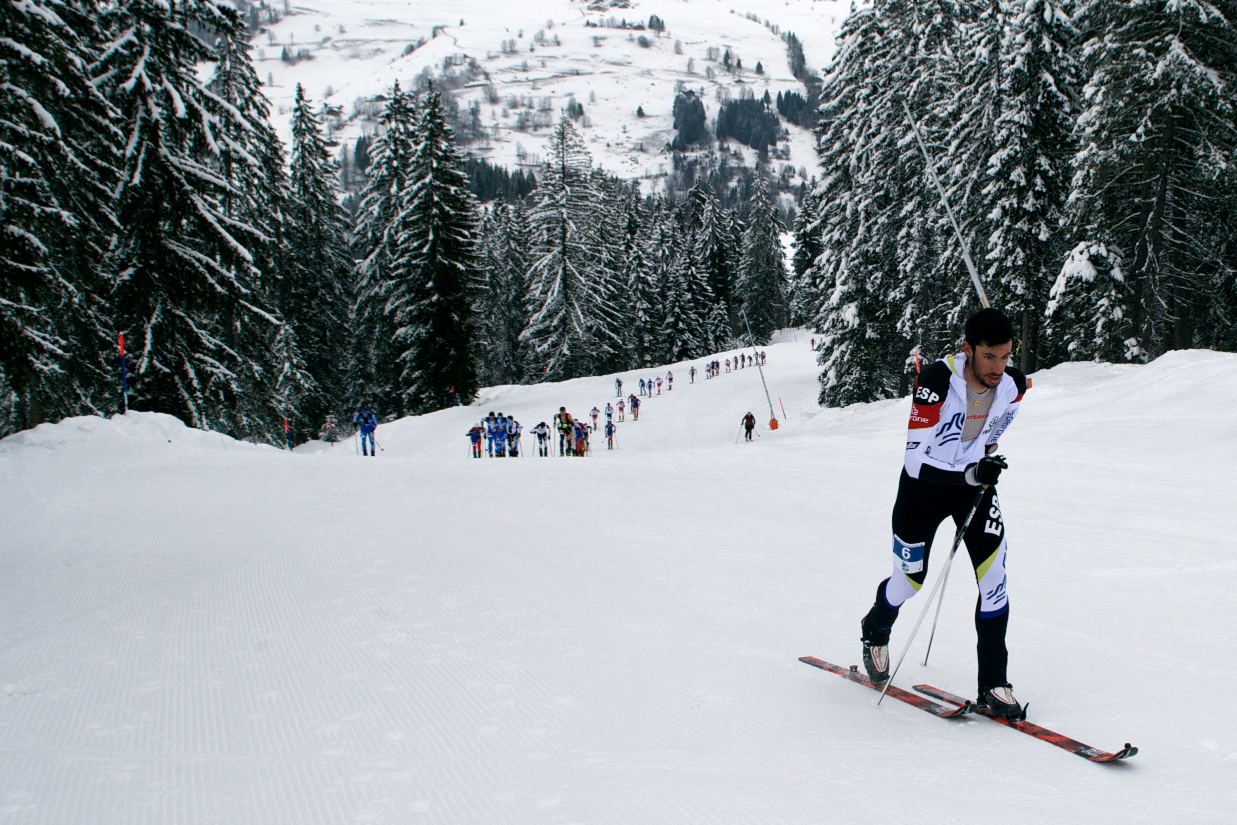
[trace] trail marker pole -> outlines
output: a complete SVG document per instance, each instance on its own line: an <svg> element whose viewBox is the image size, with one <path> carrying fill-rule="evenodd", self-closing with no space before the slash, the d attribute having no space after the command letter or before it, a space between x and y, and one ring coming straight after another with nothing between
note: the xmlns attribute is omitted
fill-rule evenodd
<svg viewBox="0 0 1237 825"><path fill-rule="evenodd" d="M121 414L127 414L127 366L124 342L124 334L119 332L120 375L121 377Z"/></svg>
<svg viewBox="0 0 1237 825"><path fill-rule="evenodd" d="M778 425L771 399L763 373L763 369L759 359L757 356L756 361L770 410L770 429L776 430ZM741 312L746 326L754 353L759 354L756 349L752 332L744 309L740 307Z"/></svg>

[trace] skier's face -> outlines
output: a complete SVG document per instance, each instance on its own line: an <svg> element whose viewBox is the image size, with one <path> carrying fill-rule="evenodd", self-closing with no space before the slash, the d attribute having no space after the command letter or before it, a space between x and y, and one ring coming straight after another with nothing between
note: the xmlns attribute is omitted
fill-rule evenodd
<svg viewBox="0 0 1237 825"><path fill-rule="evenodd" d="M1003 344L993 346L981 343L973 347L968 343L963 343L963 350L967 358L967 369L978 382L988 389L997 387L1010 360L1013 344L1012 340Z"/></svg>

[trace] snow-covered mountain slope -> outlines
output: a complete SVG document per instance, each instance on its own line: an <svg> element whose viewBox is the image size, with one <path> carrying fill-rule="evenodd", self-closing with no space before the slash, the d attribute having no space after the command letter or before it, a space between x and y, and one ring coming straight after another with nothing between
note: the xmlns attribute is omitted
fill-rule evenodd
<svg viewBox="0 0 1237 825"><path fill-rule="evenodd" d="M1011 679L1034 720L1108 750L1130 740L1143 750L1128 764L1103 768L981 719L949 723L895 701L874 708L875 693L797 662L805 654L847 664L859 662L858 624L889 564L889 517L903 450L905 399L828 411L814 406L816 368L803 333L767 347L769 393L788 419L772 432L759 373L748 369L689 385L686 365L674 365L675 385L621 425L613 453L596 438L591 458L469 459L465 430L489 409L516 414L528 428L564 405L577 415L614 398L613 376L486 391L479 405L382 425L378 458L358 458L352 442L288 452L238 443L149 413L48 425L0 441L0 822L23 823L594 823L773 822L1034 823L1229 822L1237 799L1237 717L1227 711L1227 688L1236 679L1237 565L1225 516L1235 497L1237 355L1175 352L1147 366L1071 364L1040 372L1001 448L1011 462L999 488L1010 541ZM970 693L974 681L973 582L962 559L947 593L930 666L921 667L922 637L897 679ZM747 410L763 420L756 442L734 443ZM913 601L893 634L899 653L922 606Z"/></svg>
<svg viewBox="0 0 1237 825"><path fill-rule="evenodd" d="M625 8L607 8L574 0L530 0L509 5L487 0L462 0L449 4L419 0L362 0L346 3L323 0L303 0L289 7L291 13L254 37L256 67L275 108L275 124L284 141L290 141L290 117L297 82L310 98L340 109L335 137L350 144L375 125L364 120L364 101L389 92L396 79L406 87L424 70L437 74L475 57L484 73L456 95L463 112L475 102L488 141L470 146L469 152L510 168L538 163L552 125L572 99L585 108L582 127L595 163L622 177L655 180L670 170L671 158L663 149L674 136L672 107L678 84L702 94L710 123L716 118L720 94L738 98L746 87L757 97L782 91L806 92L788 68L786 43L773 30L794 32L803 45L808 66L818 73L832 55L835 35L850 6L840 0L687 0L636 2ZM790 135L788 163L812 174L817 161L810 132L786 123ZM652 14L666 22L663 33L607 27L607 20L647 23ZM743 71L727 72L717 60L728 50L742 62ZM731 141L729 147L753 162L754 152ZM285 51L293 57L303 52L307 58L290 63L281 59Z"/></svg>

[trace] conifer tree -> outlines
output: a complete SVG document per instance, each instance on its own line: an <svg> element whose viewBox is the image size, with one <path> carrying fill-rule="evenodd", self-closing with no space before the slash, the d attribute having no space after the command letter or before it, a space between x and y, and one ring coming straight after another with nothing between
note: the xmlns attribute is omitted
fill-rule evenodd
<svg viewBox="0 0 1237 825"><path fill-rule="evenodd" d="M774 206L768 196L768 187L763 175L758 174L752 188L748 209L747 227L743 237L743 252L740 275L740 297L754 340L751 345L767 344L773 332L786 322L786 277L783 254L779 236L780 227Z"/></svg>
<svg viewBox="0 0 1237 825"><path fill-rule="evenodd" d="M344 363L350 297L349 282L353 263L348 251L348 219L338 200L337 168L325 144L320 120L298 83L293 113L289 200L286 211L286 244L290 253L279 282L278 307L286 323L295 329L309 374L318 390L302 404L304 418L316 427L331 411L341 412L345 394Z"/></svg>
<svg viewBox="0 0 1237 825"><path fill-rule="evenodd" d="M265 369L271 340L280 322L266 307L254 253L267 239L260 227L229 213L229 204L247 196L218 170L232 147L226 138L244 126L245 117L204 88L197 74L197 65L218 56L194 31L230 37L240 24L236 11L210 0L192 0L172 6L152 0L129 0L105 7L101 18L111 40L102 53L99 86L116 108L123 137L123 173L115 207L123 229L108 261L113 280L112 311L117 326L131 344L130 400L133 407L178 415L194 426L272 441L279 437Z"/></svg>
<svg viewBox="0 0 1237 825"><path fill-rule="evenodd" d="M1206 316L1206 301L1218 288L1224 248L1237 231L1228 212L1217 211L1232 195L1223 189L1237 150L1234 108L1237 58L1237 21L1220 10L1234 5L1185 0L1174 3L1099 3L1087 5L1081 26L1094 34L1083 48L1086 105L1077 120L1073 188L1068 207L1068 235L1071 242L1121 250L1131 299L1128 315L1133 328L1127 357L1146 359L1169 349L1196 345L1199 319Z"/></svg>
<svg viewBox="0 0 1237 825"><path fill-rule="evenodd" d="M6 4L0 19L0 435L68 414L115 410L120 396L111 378L115 370L113 339L102 302L105 289L98 266L115 223L111 193L116 181L116 157L121 141L109 104L95 86L86 66L93 61L100 37L93 6L67 1L32 0Z"/></svg>
<svg viewBox="0 0 1237 825"><path fill-rule="evenodd" d="M793 246L792 264L793 278L790 289L790 303L789 319L792 326L799 326L812 323L818 314L818 292L809 275L823 249L820 239L819 199L815 192L817 182L813 177L809 190L803 198L793 229Z"/></svg>
<svg viewBox="0 0 1237 825"><path fill-rule="evenodd" d="M596 363L597 337L612 335L613 308L603 306L604 297L592 273L598 263L598 251L589 239L599 221L598 194L593 182L591 158L571 118L564 116L558 123L547 147L547 159L529 218L531 243L529 300L531 308L530 323L521 336L532 349L532 360L542 380L551 381L591 374Z"/></svg>
<svg viewBox="0 0 1237 825"><path fill-rule="evenodd" d="M361 194L354 237L356 264L355 285L356 303L353 311L350 374L350 407L369 406L382 409L384 416L399 408L396 394L400 368L393 342L396 328L386 306L394 285L392 269L397 254L394 227L417 139L414 103L397 82L379 122L379 133L369 150L371 159L368 181Z"/></svg>
<svg viewBox="0 0 1237 825"><path fill-rule="evenodd" d="M463 160L455 146L453 130L445 122L441 94L431 88L423 103L416 144L398 200L399 208L392 230L394 249L386 308L395 330L394 343L400 368L397 394L403 413L420 414L460 403L470 404L479 387L474 356L475 327L472 315L473 289L482 276L477 237L477 210L463 172Z"/></svg>

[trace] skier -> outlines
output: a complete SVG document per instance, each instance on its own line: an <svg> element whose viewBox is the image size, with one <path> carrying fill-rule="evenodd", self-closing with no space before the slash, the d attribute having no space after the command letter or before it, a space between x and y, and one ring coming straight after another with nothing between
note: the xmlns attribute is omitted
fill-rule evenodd
<svg viewBox="0 0 1237 825"><path fill-rule="evenodd" d="M374 433L378 423L375 415L370 409L366 408L354 414L354 424L360 427L360 440L363 456L376 456L375 437ZM366 442L368 438L368 452L366 452Z"/></svg>
<svg viewBox="0 0 1237 825"><path fill-rule="evenodd" d="M595 405L590 412L593 424L592 425L593 430L597 429L598 418L600 414L600 411Z"/></svg>
<svg viewBox="0 0 1237 825"><path fill-rule="evenodd" d="M616 396L622 398L622 383L621 379L617 378L615 380L616 392Z"/></svg>
<svg viewBox="0 0 1237 825"><path fill-rule="evenodd" d="M493 443L493 457L506 457L507 429L507 419L500 410L494 420L490 432L490 437Z"/></svg>
<svg viewBox="0 0 1237 825"><path fill-rule="evenodd" d="M472 458L481 458L481 443L484 430L479 422L471 428L467 434L471 443Z"/></svg>
<svg viewBox="0 0 1237 825"><path fill-rule="evenodd" d="M697 372L696 366L692 365L689 370L689 383L694 385L694 378Z"/></svg>
<svg viewBox="0 0 1237 825"><path fill-rule="evenodd" d="M741 353L739 360L739 368L741 369L745 368L747 359L745 354Z"/></svg>
<svg viewBox="0 0 1237 825"><path fill-rule="evenodd" d="M488 457L494 457L494 438L493 434L496 426L496 414L491 410L482 422L481 422L485 430L487 454Z"/></svg>
<svg viewBox="0 0 1237 825"><path fill-rule="evenodd" d="M520 439L522 431L522 427L518 421L512 416L508 418L507 429L508 457L519 457L520 447Z"/></svg>
<svg viewBox="0 0 1237 825"><path fill-rule="evenodd" d="M659 396L661 392L662 380L661 376L657 376L656 380L657 394Z"/></svg>
<svg viewBox="0 0 1237 825"><path fill-rule="evenodd" d="M731 371L730 368L730 360L731 359L727 358L724 363L725 365L725 372L728 373Z"/></svg>
<svg viewBox="0 0 1237 825"><path fill-rule="evenodd" d="M811 339L811 343L810 345L813 351L815 351L816 347L816 343L814 338Z"/></svg>
<svg viewBox="0 0 1237 825"><path fill-rule="evenodd" d="M573 429L573 439L574 441L573 454L578 457L582 457L586 454L588 429L586 424L579 421L575 421Z"/></svg>
<svg viewBox="0 0 1237 825"><path fill-rule="evenodd" d="M640 404L639 399L633 396L629 399L630 401L631 409L633 413L633 421L638 421L639 408Z"/></svg>
<svg viewBox="0 0 1237 825"><path fill-rule="evenodd" d="M551 431L546 422L542 421L530 431L537 436L538 452L539 457L548 457L548 445Z"/></svg>
<svg viewBox="0 0 1237 825"><path fill-rule="evenodd" d="M639 395L644 397L645 393L645 381L642 377L639 381Z"/></svg>
<svg viewBox="0 0 1237 825"><path fill-rule="evenodd" d="M605 428L605 433L607 440L607 450L614 450L613 439L616 428L613 422L607 421Z"/></svg>
<svg viewBox="0 0 1237 825"><path fill-rule="evenodd" d="M570 440L573 422L572 417L566 412L565 407L560 407L560 411L554 416L554 424L559 433L559 439L560 457L569 454L571 445Z"/></svg>
<svg viewBox="0 0 1237 825"><path fill-rule="evenodd" d="M912 401L904 463L893 511L893 572L877 588L875 602L861 623L864 665L873 683L883 683L889 679L889 636L900 609L924 584L933 538L940 523L949 516L960 528L974 505L977 509L963 538L976 574L980 593L975 613L978 667L978 704L995 715L1011 720L1025 718L1025 709L1015 700L1007 676L1008 653L1005 640L1009 616L1006 569L1007 540L995 488L1007 460L996 454L998 440L1015 417L1030 381L1009 364L1014 329L999 309L980 310L967 321L962 352L934 362L918 375Z"/></svg>
<svg viewBox="0 0 1237 825"><path fill-rule="evenodd" d="M750 442L752 441L752 434L756 425L756 421L752 412L749 411L743 418L741 422L743 427L745 428L745 441Z"/></svg>
<svg viewBox="0 0 1237 825"><path fill-rule="evenodd" d="M624 422L625 418L625 407L626 399L620 397L618 404L618 422Z"/></svg>
<svg viewBox="0 0 1237 825"><path fill-rule="evenodd" d="M608 425L612 421L614 412L614 409L611 403L608 402L605 410L606 420Z"/></svg>

